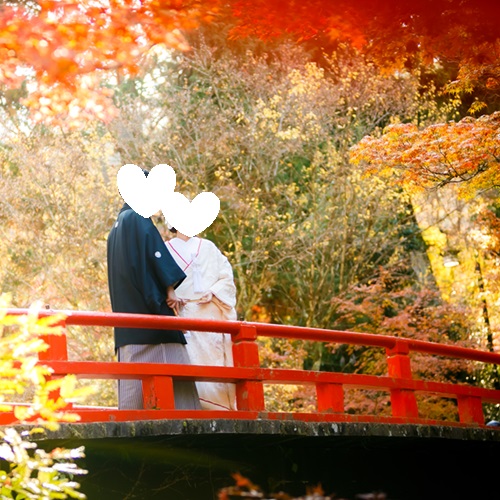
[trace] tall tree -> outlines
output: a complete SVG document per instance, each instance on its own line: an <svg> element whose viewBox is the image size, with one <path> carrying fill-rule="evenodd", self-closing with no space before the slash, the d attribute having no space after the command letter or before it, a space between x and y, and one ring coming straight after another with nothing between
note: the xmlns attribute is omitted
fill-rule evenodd
<svg viewBox="0 0 500 500"><path fill-rule="evenodd" d="M321 67L307 60L307 52L289 45L260 56L249 53L243 58L202 43L191 55L176 62L164 61L154 67L157 80L170 83L158 85L157 92L142 92L140 86L120 94L122 116L111 123L110 129L122 151L124 163L154 164L167 161L176 167L179 189L191 196L202 190L214 191L223 202L220 215L208 232L227 252L234 266L238 282L240 313L250 319L253 306L265 306L275 321L321 326L329 326L332 309L328 299L355 281L368 279L373 270L396 258L415 226L404 193L381 180L363 179L362 170L348 165L348 148L369 131L396 116L409 118L419 110L428 115L435 113L431 99L422 103L418 81L408 76L375 76L375 68L356 52L340 50Z"/></svg>
<svg viewBox="0 0 500 500"><path fill-rule="evenodd" d="M113 163L111 138L90 128L84 134L80 133L61 135L40 127L24 128L16 135L4 136L0 148L0 290L12 294L12 306L26 308L34 301L43 300L45 306L55 309L96 310L110 310L107 286L106 263L106 237L122 202L116 187L115 175L122 163ZM104 328L70 327L67 333L70 359L109 360L113 353L112 332ZM98 381L99 390L93 398L100 404L114 400L114 381Z"/></svg>

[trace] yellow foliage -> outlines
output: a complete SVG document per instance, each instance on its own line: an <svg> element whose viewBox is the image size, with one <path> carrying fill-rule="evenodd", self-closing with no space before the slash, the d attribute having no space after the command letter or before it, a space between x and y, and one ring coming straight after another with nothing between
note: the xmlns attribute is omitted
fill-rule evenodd
<svg viewBox="0 0 500 500"><path fill-rule="evenodd" d="M52 371L38 361L38 354L48 348L39 335L63 335L61 322L64 318L61 314L43 318L38 318L39 304L34 304L25 315L9 315L6 310L10 305L10 297L0 294L0 402L0 411L13 411L16 419L21 423L36 424L29 434L41 433L44 429L56 430L61 422L76 422L80 419L77 414L67 410L67 403L88 394L89 390L76 389L76 376L70 376L54 379L50 378ZM24 495L29 494L29 498L75 498L84 499L85 495L77 491L79 483L67 479L73 475L87 473L74 464L74 459L84 457L83 447L72 450L58 448L51 453L37 448L36 444L27 440L25 434L19 434L14 428L3 428L0 432L0 457L10 463L10 472L0 471L0 486L3 498L20 498L19 494ZM29 404L17 405L4 403L8 396L18 396L29 391L32 395L32 400Z"/></svg>
<svg viewBox="0 0 500 500"><path fill-rule="evenodd" d="M64 333L61 324L65 316L59 315L43 318L38 318L39 304L33 304L26 315L6 315L6 310L10 303L9 296L3 295L0 298L0 389L0 400L5 411L9 411L13 407L7 404L7 397L23 394L28 391L32 394L32 402L28 405L15 407L15 415L18 420L23 421L37 422L43 425L50 425L53 429L59 421L75 421L79 419L78 415L65 410L67 402L79 399L91 393L91 388L76 389L76 376L69 376L52 379L50 368L39 363L38 353L45 351L48 347L40 335L60 335Z"/></svg>

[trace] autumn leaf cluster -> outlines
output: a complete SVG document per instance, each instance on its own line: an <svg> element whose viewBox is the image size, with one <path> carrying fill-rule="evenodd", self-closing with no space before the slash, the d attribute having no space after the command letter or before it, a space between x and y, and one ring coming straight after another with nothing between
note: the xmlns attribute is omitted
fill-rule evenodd
<svg viewBox="0 0 500 500"><path fill-rule="evenodd" d="M475 193L500 185L500 142L497 137L500 126L500 111L475 119L468 117L458 122L449 122L431 125L421 131L415 124L397 124L387 127L381 137L368 136L362 139L351 152L351 161L356 163L365 162L367 166L366 172L370 174L390 175L393 170L398 170L400 179L415 189L420 189L452 183L461 183L461 193L472 197Z"/></svg>
<svg viewBox="0 0 500 500"><path fill-rule="evenodd" d="M203 25L214 22L228 33L227 39L254 38L267 41L287 37L297 42L330 48L343 43L363 51L378 65L389 71L418 68L421 63L431 64L437 59L457 62L460 70L456 80L449 82L451 92L462 93L478 88L498 91L500 84L498 64L499 30L496 20L500 15L499 3L488 0L464 0L460 2L416 0L412 1L362 0L309 0L302 2L287 0L233 0L226 2L219 0L192 1L180 0L133 2L129 0L109 0L101 2L40 0L31 2L4 2L0 11L0 82L8 89L24 88L26 105L31 109L35 120L60 124L63 118L71 118L66 125L80 123L79 119L94 117L108 121L116 111L111 104L106 75L119 79L138 74L152 48L159 45L184 51L190 48L185 35ZM485 105L477 103L476 110Z"/></svg>
<svg viewBox="0 0 500 500"><path fill-rule="evenodd" d="M73 120L75 125L86 119L93 118L108 120L114 115L110 90L102 85L103 72L118 71L123 75L135 75L141 71L141 61L152 47L158 44L184 51L188 46L181 31L195 28L201 20L208 20L217 2L204 1L200 2L164 1L151 0L139 3L113 0L102 2L40 0L28 3L3 4L0 8L0 83L10 90L25 86L23 103L32 110L34 120L38 122L60 124L63 118L70 126Z"/></svg>
<svg viewBox="0 0 500 500"><path fill-rule="evenodd" d="M87 474L74 461L85 456L83 447L72 449L57 448L51 451L38 448L32 437L38 433L43 433L45 429L57 429L60 422L74 422L79 420L79 416L68 409L68 402L84 397L90 391L75 388L76 377L70 376L52 379L50 369L39 362L38 354L46 350L48 346L43 340L43 335L62 335L61 316L57 315L39 319L37 311L40 305L35 303L27 315L15 316L6 314L6 309L9 305L8 296L0 295L0 332L1 338L0 377L1 399L0 411L13 411L18 424L30 423L30 430L21 432L13 427L3 427L0 433L0 456L9 469L0 468L0 491L2 498L71 498L86 499L85 495L78 491L79 485L74 479L75 475ZM26 392L31 398L28 404L14 406L8 403L20 400Z"/></svg>

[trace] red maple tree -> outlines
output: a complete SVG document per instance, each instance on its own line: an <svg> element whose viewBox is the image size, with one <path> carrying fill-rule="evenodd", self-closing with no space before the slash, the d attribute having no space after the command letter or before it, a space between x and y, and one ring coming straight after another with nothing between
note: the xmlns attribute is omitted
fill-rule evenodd
<svg viewBox="0 0 500 500"><path fill-rule="evenodd" d="M500 33L500 3L493 0L305 0L145 0L138 2L127 0L105 0L98 2L75 0L40 0L21 2L4 2L0 7L0 84L7 88L18 88L30 72L39 84L26 103L37 111L39 119L66 112L73 102L71 113L76 116L80 111L106 118L107 94L100 89L100 77L103 71L118 70L127 75L139 73L145 54L156 44L183 50L188 48L183 32L215 19L231 25L230 37L255 36L265 40L286 35L300 41L315 40L319 43L350 43L364 51L385 68L412 67L417 61L430 63L437 58L452 59L460 64L459 78L452 86L456 92L480 86L493 90L500 89L498 57ZM86 108L85 99L93 104Z"/></svg>

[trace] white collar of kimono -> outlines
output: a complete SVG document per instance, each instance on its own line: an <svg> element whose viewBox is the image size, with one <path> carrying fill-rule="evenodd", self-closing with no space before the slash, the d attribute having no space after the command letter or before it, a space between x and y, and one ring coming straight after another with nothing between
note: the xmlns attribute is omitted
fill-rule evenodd
<svg viewBox="0 0 500 500"><path fill-rule="evenodd" d="M176 237L168 241L169 245L185 266L183 270L185 271L193 262L199 254L202 241L199 237L193 237L186 241L183 240L177 237Z"/></svg>

